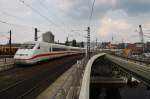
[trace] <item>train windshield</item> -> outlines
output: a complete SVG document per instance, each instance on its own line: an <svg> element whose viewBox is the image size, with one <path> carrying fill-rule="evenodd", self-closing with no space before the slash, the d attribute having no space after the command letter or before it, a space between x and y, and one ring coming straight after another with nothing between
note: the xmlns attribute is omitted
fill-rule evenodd
<svg viewBox="0 0 150 99"><path fill-rule="evenodd" d="M36 44L25 44L21 45L20 49L33 49L35 45Z"/></svg>

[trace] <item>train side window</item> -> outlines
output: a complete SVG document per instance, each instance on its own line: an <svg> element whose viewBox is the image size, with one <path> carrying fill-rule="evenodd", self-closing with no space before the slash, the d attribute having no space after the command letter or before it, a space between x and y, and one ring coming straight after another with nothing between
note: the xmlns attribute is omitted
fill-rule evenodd
<svg viewBox="0 0 150 99"><path fill-rule="evenodd" d="M51 46L49 49L49 52L51 52Z"/></svg>
<svg viewBox="0 0 150 99"><path fill-rule="evenodd" d="M67 49L63 48L53 48L53 51L65 51Z"/></svg>

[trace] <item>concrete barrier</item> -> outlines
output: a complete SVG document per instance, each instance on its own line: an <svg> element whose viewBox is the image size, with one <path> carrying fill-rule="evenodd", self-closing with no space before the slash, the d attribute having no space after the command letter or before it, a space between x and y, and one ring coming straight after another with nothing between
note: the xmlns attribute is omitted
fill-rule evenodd
<svg viewBox="0 0 150 99"><path fill-rule="evenodd" d="M79 99L89 99L89 93L90 79L91 69L92 65L96 59L106 54L104 53L100 53L102 54L97 54L92 57L91 58L88 62L86 66L83 78L82 82L81 89L79 97Z"/></svg>
<svg viewBox="0 0 150 99"><path fill-rule="evenodd" d="M78 93L79 95L78 90L80 89L79 86L81 85L81 81L83 73L85 66L84 64L87 62L85 62L86 58L85 60L80 60L76 62L78 63L74 65L61 76L51 85L42 93L36 98L39 99L73 99L75 98Z"/></svg>

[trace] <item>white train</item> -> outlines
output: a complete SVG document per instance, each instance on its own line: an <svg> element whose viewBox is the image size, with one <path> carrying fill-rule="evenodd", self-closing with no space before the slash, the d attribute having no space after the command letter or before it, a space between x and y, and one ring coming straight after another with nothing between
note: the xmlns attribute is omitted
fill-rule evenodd
<svg viewBox="0 0 150 99"><path fill-rule="evenodd" d="M44 42L32 41L30 42L26 42L19 48L14 56L14 60L15 64L34 64L40 61L44 61L45 60L54 58L67 55L79 53L84 53L85 51L85 49L84 48L74 47L62 45L49 43Z"/></svg>

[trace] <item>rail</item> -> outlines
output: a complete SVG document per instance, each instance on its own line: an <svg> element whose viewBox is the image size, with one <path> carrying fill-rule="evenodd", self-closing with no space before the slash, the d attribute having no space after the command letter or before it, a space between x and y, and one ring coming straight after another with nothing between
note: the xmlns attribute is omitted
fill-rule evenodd
<svg viewBox="0 0 150 99"><path fill-rule="evenodd" d="M3 71L10 69L14 67L15 67L14 64L14 59L9 57L1 57L0 55L0 72Z"/></svg>
<svg viewBox="0 0 150 99"><path fill-rule="evenodd" d="M126 59L129 59L130 60L139 62L147 64L147 65L150 64L150 58L146 58L138 57L125 57L121 55L114 54L110 54L112 55Z"/></svg>
<svg viewBox="0 0 150 99"><path fill-rule="evenodd" d="M123 69L128 72L135 77L142 81L148 85L150 85L150 67L145 66L147 65L143 65L133 62L132 62L128 60L126 60L122 58L115 56L107 54L106 53L106 58L107 58L111 61L117 64Z"/></svg>

